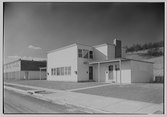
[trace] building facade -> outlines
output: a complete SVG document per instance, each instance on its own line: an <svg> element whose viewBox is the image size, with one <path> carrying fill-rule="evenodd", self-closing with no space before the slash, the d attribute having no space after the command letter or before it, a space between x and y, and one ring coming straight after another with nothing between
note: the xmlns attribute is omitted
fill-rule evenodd
<svg viewBox="0 0 167 117"><path fill-rule="evenodd" d="M71 81L75 82L84 81L108 82L117 83L126 83L145 82L149 82L152 80L153 76L153 63L149 62L133 60L134 59L125 59L125 51L123 51L121 45L121 41L115 39L113 44L105 44L94 46L90 46L77 43L61 48L48 52L47 57L47 80L64 81Z"/></svg>
<svg viewBox="0 0 167 117"><path fill-rule="evenodd" d="M21 79L30 80L35 79L33 80L38 79L46 79L46 69L44 70L39 68L47 67L46 66L46 61L38 61L22 60L21 59L5 64L4 67L4 78L7 79Z"/></svg>

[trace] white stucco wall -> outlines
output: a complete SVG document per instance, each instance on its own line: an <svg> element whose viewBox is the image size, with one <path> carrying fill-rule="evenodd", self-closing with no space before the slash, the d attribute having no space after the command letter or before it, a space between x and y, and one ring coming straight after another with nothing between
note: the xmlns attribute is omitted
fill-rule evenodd
<svg viewBox="0 0 167 117"><path fill-rule="evenodd" d="M77 74L74 72L77 71L77 47L78 46L74 45L73 46L61 49L62 50L53 51L49 53L48 52L47 59L47 73L49 73L49 75L47 75L47 80L65 81L72 81L77 82ZM58 75L60 76L55 75L51 75L51 68L65 67L69 67L67 66L71 66L71 75Z"/></svg>
<svg viewBox="0 0 167 117"><path fill-rule="evenodd" d="M120 72L119 70L117 71L116 72L114 68L113 72L113 77L115 77L117 83L127 83L127 84L131 83L131 72L130 65L130 61L122 61L122 73L121 71L122 75L122 78L121 82L120 81ZM113 62L115 63L106 63L100 64L100 79L99 81L102 82L110 82L112 81L108 81L108 79L106 75L107 75L106 72L108 72L108 66L110 65L114 65L115 67L116 63L118 65L119 63L117 62ZM94 69L93 74L93 79L96 81L98 81L98 69L98 65L96 64L94 65L93 66L93 71Z"/></svg>
<svg viewBox="0 0 167 117"><path fill-rule="evenodd" d="M77 73L78 77L78 81L88 81L89 79L89 66L88 62L94 60L92 59L82 58L78 57L78 61L77 62L78 64L77 69L78 67ZM77 44L77 48L80 49L85 49L89 51L93 51L93 48L89 46Z"/></svg>
<svg viewBox="0 0 167 117"><path fill-rule="evenodd" d="M124 84L128 83L127 84L131 83L131 70L130 61L122 61L122 67L121 65L122 69L122 78L121 83L126 83ZM120 78L120 70L118 73L118 77ZM118 79L119 84L120 83L120 79Z"/></svg>
<svg viewBox="0 0 167 117"><path fill-rule="evenodd" d="M146 83L152 81L153 77L153 64L151 63L136 61L131 61L132 76L132 83Z"/></svg>

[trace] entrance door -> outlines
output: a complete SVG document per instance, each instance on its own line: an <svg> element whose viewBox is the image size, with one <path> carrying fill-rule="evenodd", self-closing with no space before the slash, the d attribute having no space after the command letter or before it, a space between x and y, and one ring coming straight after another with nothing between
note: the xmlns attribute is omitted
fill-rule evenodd
<svg viewBox="0 0 167 117"><path fill-rule="evenodd" d="M112 81L110 82L115 83L113 69L114 71L114 65L109 65L108 68L109 73L108 74L108 81Z"/></svg>
<svg viewBox="0 0 167 117"><path fill-rule="evenodd" d="M91 66L89 66L89 80L93 80L93 67Z"/></svg>
<svg viewBox="0 0 167 117"><path fill-rule="evenodd" d="M29 73L30 72L26 71L25 70L24 79L28 80L28 77Z"/></svg>

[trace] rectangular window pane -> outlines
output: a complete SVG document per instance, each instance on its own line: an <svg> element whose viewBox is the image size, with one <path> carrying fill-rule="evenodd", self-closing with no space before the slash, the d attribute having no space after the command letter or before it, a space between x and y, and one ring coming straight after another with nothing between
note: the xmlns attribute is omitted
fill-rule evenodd
<svg viewBox="0 0 167 117"><path fill-rule="evenodd" d="M88 58L88 50L83 50L83 56L84 58Z"/></svg>
<svg viewBox="0 0 167 117"><path fill-rule="evenodd" d="M54 75L56 75L56 68L54 68Z"/></svg>
<svg viewBox="0 0 167 117"><path fill-rule="evenodd" d="M68 67L68 75L71 75L71 67Z"/></svg>
<svg viewBox="0 0 167 117"><path fill-rule="evenodd" d="M93 59L93 51L89 51L89 58L92 59Z"/></svg>
<svg viewBox="0 0 167 117"><path fill-rule="evenodd" d="M65 75L69 75L67 74L68 72L67 73L68 68L66 67L65 67Z"/></svg>
<svg viewBox="0 0 167 117"><path fill-rule="evenodd" d="M53 68L51 68L51 75L53 75Z"/></svg>
<svg viewBox="0 0 167 117"><path fill-rule="evenodd" d="M64 67L61 67L61 75L64 75Z"/></svg>
<svg viewBox="0 0 167 117"><path fill-rule="evenodd" d="M60 68L57 68L57 74L59 77L60 73Z"/></svg>
<svg viewBox="0 0 167 117"><path fill-rule="evenodd" d="M78 57L81 57L82 59L82 49L78 49Z"/></svg>

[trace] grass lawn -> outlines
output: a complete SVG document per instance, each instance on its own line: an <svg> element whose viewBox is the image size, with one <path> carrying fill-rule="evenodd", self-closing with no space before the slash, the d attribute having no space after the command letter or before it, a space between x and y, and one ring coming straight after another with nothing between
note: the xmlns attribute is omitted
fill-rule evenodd
<svg viewBox="0 0 167 117"><path fill-rule="evenodd" d="M91 82L69 82L55 81L39 80L5 80L5 82L19 84L23 85L27 85L39 87L47 88L51 89L64 90L74 89L87 87L101 85L106 83Z"/></svg>
<svg viewBox="0 0 167 117"><path fill-rule="evenodd" d="M122 85L123 86L115 85L111 85L100 87L87 89L75 91L76 92L89 94L102 96L118 98L130 100L146 102L159 104L163 102L163 84L144 84L140 83L142 84L138 84Z"/></svg>

